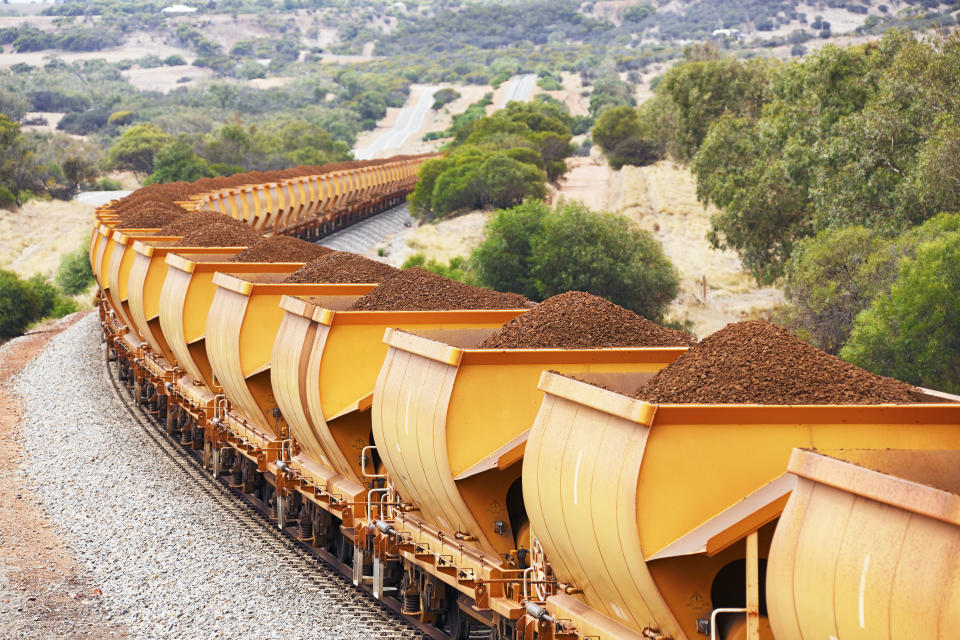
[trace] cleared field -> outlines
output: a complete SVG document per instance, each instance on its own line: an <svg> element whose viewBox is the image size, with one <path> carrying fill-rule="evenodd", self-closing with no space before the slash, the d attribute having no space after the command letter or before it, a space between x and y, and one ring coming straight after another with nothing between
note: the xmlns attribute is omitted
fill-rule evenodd
<svg viewBox="0 0 960 640"><path fill-rule="evenodd" d="M89 237L93 209L90 205L69 201L30 201L17 211L0 210L0 268L11 270L24 277L38 273L51 277L56 271L62 256L80 247Z"/></svg>
<svg viewBox="0 0 960 640"><path fill-rule="evenodd" d="M671 306L671 312L676 319L692 321L694 333L700 336L708 335L729 323L757 317L785 302L782 291L774 287L762 287L745 271L736 253L714 249L708 242L709 220L714 211L697 201L695 180L689 170L671 162L661 162L647 167L626 167L616 175L620 183L620 200L618 210L654 235L661 243L666 254L677 268L681 279L681 293Z"/></svg>

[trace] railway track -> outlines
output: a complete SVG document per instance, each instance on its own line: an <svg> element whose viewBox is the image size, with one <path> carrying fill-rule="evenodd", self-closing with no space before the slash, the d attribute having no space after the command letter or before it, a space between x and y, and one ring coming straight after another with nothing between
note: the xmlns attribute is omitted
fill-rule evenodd
<svg viewBox="0 0 960 640"><path fill-rule="evenodd" d="M350 568L336 561L333 556L304 544L276 526L261 503L226 484L222 479L215 478L204 469L198 453L184 447L170 437L155 418L140 405L136 405L123 385L112 372L108 362L102 371L117 399L131 418L131 424L139 428L147 439L155 445L157 451L169 460L190 484L207 496L216 506L217 511L234 524L237 535L254 535L265 546L270 557L263 560L274 563L276 570L295 574L310 585L309 591L336 598L340 603L339 608L355 618L367 637L419 640L426 638L449 638L434 627L421 627L401 617L392 602L373 599L365 589L355 586L346 576Z"/></svg>

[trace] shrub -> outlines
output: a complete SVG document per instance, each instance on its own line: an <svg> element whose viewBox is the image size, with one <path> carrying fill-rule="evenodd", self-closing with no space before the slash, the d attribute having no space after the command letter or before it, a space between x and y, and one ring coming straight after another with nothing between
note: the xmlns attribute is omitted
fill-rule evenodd
<svg viewBox="0 0 960 640"><path fill-rule="evenodd" d="M206 160L196 155L186 140L180 139L157 152L154 161L154 170L147 179L147 184L183 181L193 181L207 177L213 177L214 173Z"/></svg>
<svg viewBox="0 0 960 640"><path fill-rule="evenodd" d="M265 78L267 74L267 69L260 63L255 60L245 60L240 66L237 71L238 78L247 79L254 79Z"/></svg>
<svg viewBox="0 0 960 640"><path fill-rule="evenodd" d="M13 208L16 204L16 196L6 187L0 184L0 208Z"/></svg>
<svg viewBox="0 0 960 640"><path fill-rule="evenodd" d="M484 285L499 291L519 293L531 299L538 299L538 294L531 272L532 239L542 233L545 218L550 214L550 208L542 202L532 201L515 207L497 212L487 223L484 240L471 254L470 263L478 281Z"/></svg>
<svg viewBox="0 0 960 640"><path fill-rule="evenodd" d="M434 110L439 110L445 105L461 97L461 94L457 91L451 88L444 88L437 91L433 94L434 102L431 108Z"/></svg>
<svg viewBox="0 0 960 640"><path fill-rule="evenodd" d="M15 273L5 270L0 270L0 339L5 340L21 335L30 323L40 318L40 314L43 303L41 296L29 282L20 279Z"/></svg>
<svg viewBox="0 0 960 640"><path fill-rule="evenodd" d="M538 87L545 91L558 91L563 89L563 85L552 76L547 75L542 77L538 78L537 83Z"/></svg>
<svg viewBox="0 0 960 640"><path fill-rule="evenodd" d="M637 109L627 106L610 107L602 113L594 125L592 133L593 138L606 153L610 166L615 169L620 169L625 165L642 166L654 163L664 158L666 153L664 145L653 137L653 133L641 120Z"/></svg>
<svg viewBox="0 0 960 640"><path fill-rule="evenodd" d="M98 132L105 128L108 124L110 113L106 109L93 108L80 113L68 113L58 122L57 129L75 135L88 135L92 133Z"/></svg>
<svg viewBox="0 0 960 640"><path fill-rule="evenodd" d="M578 135L586 133L590 130L594 123L593 119L588 116L577 115L573 117L573 122L571 126L571 133L574 135Z"/></svg>
<svg viewBox="0 0 960 640"><path fill-rule="evenodd" d="M26 281L36 295L39 302L39 304L34 321L50 315L57 304L58 300L62 295L58 289L39 274L35 274Z"/></svg>
<svg viewBox="0 0 960 640"><path fill-rule="evenodd" d="M586 291L602 297L655 321L661 320L669 303L678 294L679 282L675 268L664 255L659 244L651 235L620 215L603 212L593 212L579 202L561 204L545 221L543 232L532 239L531 272L541 299L572 290Z"/></svg>
<svg viewBox="0 0 960 640"><path fill-rule="evenodd" d="M119 126L130 124L136 117L136 112L129 110L122 110L111 113L108 119L108 124Z"/></svg>
<svg viewBox="0 0 960 640"><path fill-rule="evenodd" d="M579 202L562 202L553 209L541 202L535 201L500 212L488 223L485 239L470 256L470 266L480 284L502 291L513 291L534 299L543 299L571 290L581 290L603 297L655 321L661 320L669 303L679 291L679 281L674 267L664 255L660 246L651 235L620 215L592 211Z"/></svg>
<svg viewBox="0 0 960 640"><path fill-rule="evenodd" d="M401 269L405 269L413 267L418 267L445 277L463 282L469 282L469 277L467 271L467 262L465 258L460 255L450 259L449 263L445 264L433 259L427 260L423 253L415 253L402 263Z"/></svg>
<svg viewBox="0 0 960 640"><path fill-rule="evenodd" d="M86 247L82 246L76 250L67 254L61 259L56 276L56 281L60 288L68 295L75 295L83 292L93 284L94 277Z"/></svg>
<svg viewBox="0 0 960 640"><path fill-rule="evenodd" d="M954 393L960 392L960 292L955 285L960 279L960 233L954 232L919 246L915 257L904 260L889 295L878 296L867 310L857 316L849 341L840 352L841 357L878 374L895 377L916 384L935 388Z"/></svg>
<svg viewBox="0 0 960 640"><path fill-rule="evenodd" d="M120 190L124 187L119 181L112 179L108 177L102 177L96 184L97 190L110 191Z"/></svg>
<svg viewBox="0 0 960 640"><path fill-rule="evenodd" d="M878 271L873 268L865 268L872 254L884 244L871 230L861 227L848 227L836 230L828 230L801 242L794 251L786 270L786 297L795 306L791 313L790 324L804 338L816 346L835 355L847 339L857 314L869 304L876 292Z"/></svg>

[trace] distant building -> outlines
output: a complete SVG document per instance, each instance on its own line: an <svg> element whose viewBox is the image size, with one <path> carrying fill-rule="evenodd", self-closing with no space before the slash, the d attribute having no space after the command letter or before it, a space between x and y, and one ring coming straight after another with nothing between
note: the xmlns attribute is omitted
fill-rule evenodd
<svg viewBox="0 0 960 640"><path fill-rule="evenodd" d="M729 29L717 29L712 32L712 37L719 38L731 37L737 39L741 38L741 33L739 29L735 28L731 28Z"/></svg>
<svg viewBox="0 0 960 640"><path fill-rule="evenodd" d="M179 4L166 7L161 10L162 13L168 15L176 15L191 14L196 12L198 8L180 4Z"/></svg>

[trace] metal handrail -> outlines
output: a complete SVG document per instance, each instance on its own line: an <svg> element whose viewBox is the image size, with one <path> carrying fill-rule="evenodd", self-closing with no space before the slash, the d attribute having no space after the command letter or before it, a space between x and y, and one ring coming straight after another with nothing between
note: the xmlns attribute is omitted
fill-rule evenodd
<svg viewBox="0 0 960 640"><path fill-rule="evenodd" d="M746 608L718 608L711 611L710 622L710 634L711 640L718 640L716 624L716 618L718 614L735 613L747 613L748 609Z"/></svg>

